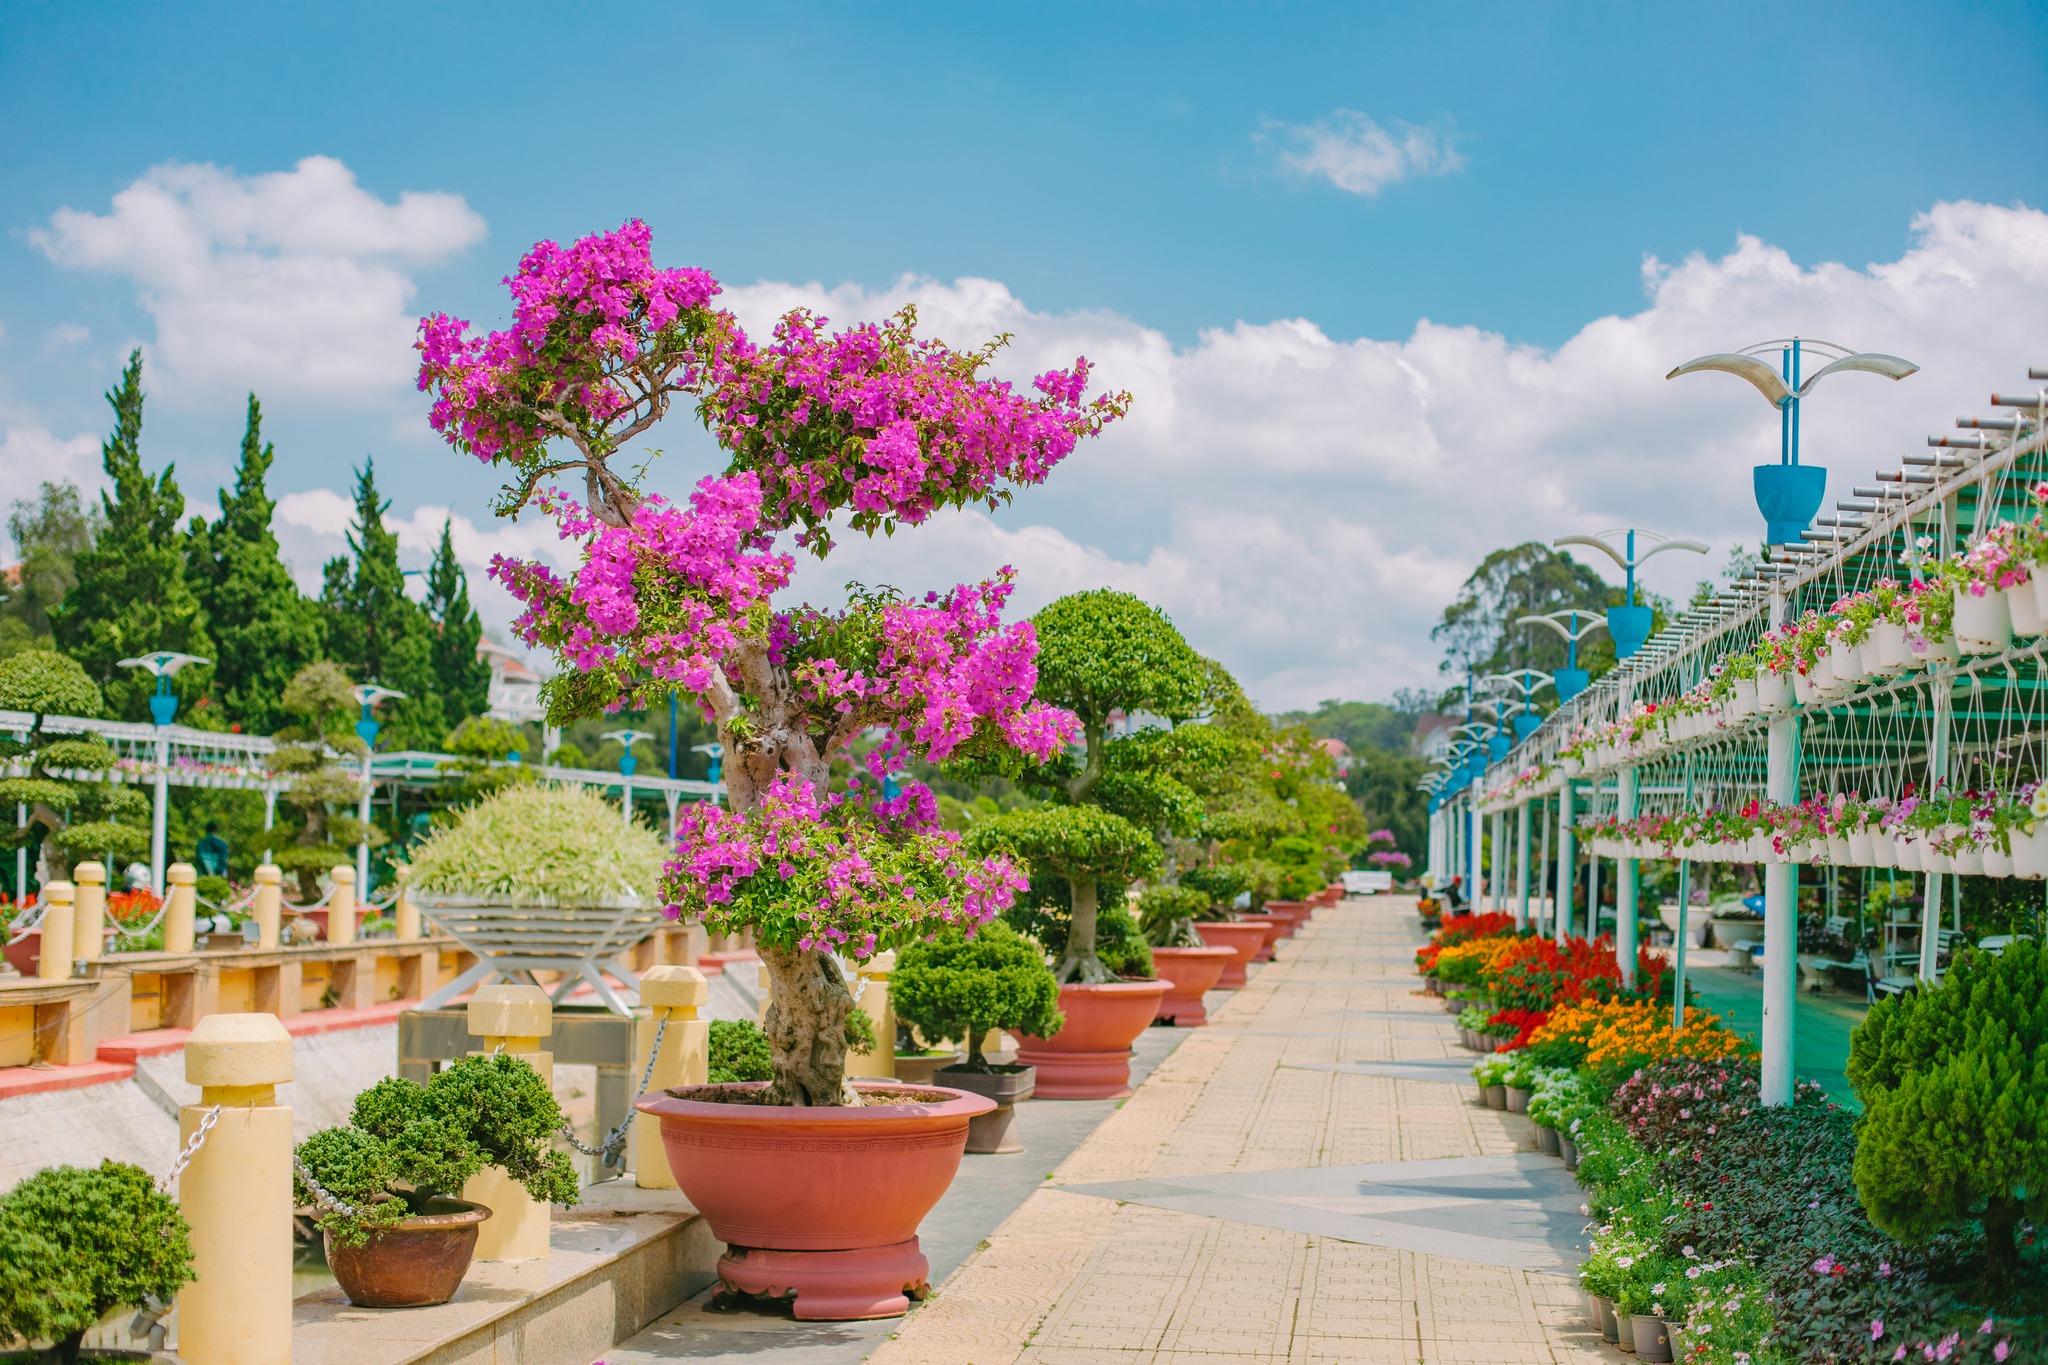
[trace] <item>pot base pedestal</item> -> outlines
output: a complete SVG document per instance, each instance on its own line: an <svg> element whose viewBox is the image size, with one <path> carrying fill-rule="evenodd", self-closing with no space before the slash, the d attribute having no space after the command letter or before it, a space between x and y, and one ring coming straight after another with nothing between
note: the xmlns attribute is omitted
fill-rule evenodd
<svg viewBox="0 0 2048 1365"><path fill-rule="evenodd" d="M1036 1068L1035 1097L1041 1099L1115 1099L1131 1096L1130 1071L1131 1050L1127 1049L1101 1052L1038 1051L1026 1045L1018 1051L1018 1063Z"/></svg>
<svg viewBox="0 0 2048 1365"><path fill-rule="evenodd" d="M929 1292L929 1264L915 1237L901 1243L865 1249L834 1251L793 1251L730 1246L718 1263L722 1297L744 1296L753 1298L790 1300L794 1317L800 1320L842 1321L898 1317L906 1313L912 1299L922 1300Z"/></svg>

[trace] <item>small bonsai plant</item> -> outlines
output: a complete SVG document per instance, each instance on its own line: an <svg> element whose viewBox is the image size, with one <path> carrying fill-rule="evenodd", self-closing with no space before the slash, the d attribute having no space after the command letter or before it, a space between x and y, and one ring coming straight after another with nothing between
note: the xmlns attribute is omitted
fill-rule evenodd
<svg viewBox="0 0 2048 1365"><path fill-rule="evenodd" d="M981 1048L990 1030L1001 1029L1049 1038L1065 1021L1058 1007L1058 987L1038 947L999 920L970 936L956 927L943 930L931 940L902 948L891 983L895 1011L928 1038L959 1039L968 1051L965 1061L954 1069L986 1074L992 1070Z"/></svg>
<svg viewBox="0 0 2048 1365"><path fill-rule="evenodd" d="M353 1213L322 1209L322 1228L341 1245L361 1246L379 1232L428 1211L433 1201L455 1197L468 1179L489 1166L501 1167L536 1200L573 1205L579 1198L578 1180L566 1154L552 1150L550 1141L563 1122L562 1110L544 1079L523 1059L499 1055L461 1058L431 1078L424 1087L405 1078L389 1077L357 1095L349 1125L321 1130L298 1145L296 1157L326 1191L352 1207ZM295 1199L313 1204L314 1192L295 1174Z"/></svg>
<svg viewBox="0 0 2048 1365"><path fill-rule="evenodd" d="M1147 887L1138 897L1137 906L1138 919L1147 941L1152 947L1199 947L1204 945L1194 926L1197 921L1209 919L1212 915L1214 902L1208 893L1184 882L1180 885Z"/></svg>
<svg viewBox="0 0 2048 1365"><path fill-rule="evenodd" d="M0 832L0 847L17 847L44 835L43 854L53 879L67 875L72 860L111 854L116 861L145 856L149 848L148 801L136 788L103 780L116 763L114 751L96 734L58 735L43 729L47 715L98 716L105 710L101 692L77 661L49 650L26 650L0 662L0 709L29 712L34 718L24 737L0 739L0 762L26 763L26 775L0 778L0 803L27 810L27 822Z"/></svg>
<svg viewBox="0 0 2048 1365"><path fill-rule="evenodd" d="M318 899L318 878L336 866L353 861L353 845L366 841L374 847L386 841L385 833L350 814L361 789L360 762L367 749L352 727L358 709L346 674L335 663L323 661L303 666L284 689L282 708L300 719L298 724L279 730L270 763L273 773L291 781L283 794L285 802L300 812L301 825L294 839L273 852L278 867L298 878L300 895L307 903Z"/></svg>
<svg viewBox="0 0 2048 1365"><path fill-rule="evenodd" d="M1008 854L1029 863L1040 914L1026 917L1042 945L1058 959L1053 973L1060 983L1098 984L1117 979L1117 967L1130 968L1142 955L1144 975L1151 975L1149 951L1143 951L1143 937L1132 932L1137 947L1116 964L1107 964L1098 949L1098 937L1104 928L1114 928L1123 943L1122 931L1136 927L1120 906L1109 912L1099 903L1100 886L1106 881L1121 883L1156 872L1160 857L1159 846L1147 832L1119 816L1084 804L1021 809L981 823L968 833L964 846L975 854ZM1069 891L1064 916L1056 903L1046 905L1046 882L1064 881Z"/></svg>
<svg viewBox="0 0 2048 1365"><path fill-rule="evenodd" d="M50 1341L59 1361L77 1361L84 1333L118 1308L170 1301L182 1284L194 1278L188 1227L173 1199L157 1191L147 1171L124 1163L105 1161L98 1168L54 1167L37 1172L0 1197L0 1340Z"/></svg>

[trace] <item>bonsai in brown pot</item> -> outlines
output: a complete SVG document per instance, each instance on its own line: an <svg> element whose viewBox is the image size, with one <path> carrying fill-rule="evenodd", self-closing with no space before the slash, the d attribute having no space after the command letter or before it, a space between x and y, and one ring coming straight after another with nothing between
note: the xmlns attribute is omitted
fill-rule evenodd
<svg viewBox="0 0 2048 1365"><path fill-rule="evenodd" d="M1197 923L1215 914L1214 902L1204 890L1185 884L1149 887L1138 898L1139 920L1151 949L1155 973L1171 985L1160 1006L1160 1021L1179 1026L1201 1026L1208 1022L1204 994L1218 985L1226 969L1235 963L1238 951L1228 944L1210 945L1198 934Z"/></svg>
<svg viewBox="0 0 2048 1365"><path fill-rule="evenodd" d="M982 1045L992 1030L1003 1029L1027 1035L1052 1036L1060 1030L1059 989L1039 947L999 920L972 934L954 927L940 931L933 939L901 948L890 986L897 1016L927 1037L964 1039L968 1050L965 1060L934 1072L936 1084L971 1092L996 1102L995 1110L970 1119L966 1152L987 1154L1023 1151L1014 1133L1015 1105L1032 1097L1037 1070L1029 1064L994 1065L985 1058Z"/></svg>
<svg viewBox="0 0 2048 1365"><path fill-rule="evenodd" d="M322 1130L305 1140L295 1151L295 1198L317 1210L331 1270L350 1301L362 1307L395 1308L444 1304L459 1287L489 1209L451 1196L489 1165L502 1168L537 1200L572 1205L579 1197L579 1183L567 1156L550 1148L564 1118L547 1082L522 1059L501 1055L460 1059L421 1085L403 1078L387 1078L357 1096L349 1125Z"/></svg>

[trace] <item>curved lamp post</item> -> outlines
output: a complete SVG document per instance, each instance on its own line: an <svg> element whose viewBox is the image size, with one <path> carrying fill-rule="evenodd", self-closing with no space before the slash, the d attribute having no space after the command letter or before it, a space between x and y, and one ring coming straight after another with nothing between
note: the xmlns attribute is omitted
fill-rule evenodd
<svg viewBox="0 0 2048 1365"><path fill-rule="evenodd" d="M1516 741L1524 740L1538 728L1542 718L1534 710L1533 695L1544 686L1554 684L1553 675L1525 668L1482 678L1482 682L1515 688L1520 695L1511 719ZM1522 618L1526 620L1540 620L1545 618Z"/></svg>
<svg viewBox="0 0 2048 1365"><path fill-rule="evenodd" d="M1625 574L1625 606L1607 608L1606 620L1618 659L1628 659L1645 643L1653 626L1654 614L1650 607L1636 605L1636 570L1652 556L1668 550L1684 550L1705 554L1710 547L1698 541L1666 537L1659 533L1629 528L1618 528L1593 535L1576 535L1560 537L1553 541L1553 547L1576 545L1598 550L1612 559ZM1611 536L1623 536L1625 549L1618 549L1607 540ZM1637 553L1638 536L1652 543L1641 554Z"/></svg>
<svg viewBox="0 0 2048 1365"><path fill-rule="evenodd" d="M1869 372L1898 381L1917 371L1916 364L1882 353L1859 353L1830 342L1795 337L1762 342L1734 353L1709 354L1674 368L1666 378L1707 371L1728 372L1752 384L1781 414L1781 460L1775 465L1754 466L1753 485L1757 504L1767 523L1766 542L1773 545L1802 543L1802 534L1821 505L1825 489L1825 468L1799 465L1799 404L1821 379L1841 371ZM1828 362L1802 380L1803 365L1809 351Z"/></svg>
<svg viewBox="0 0 2048 1365"><path fill-rule="evenodd" d="M160 651L149 655L119 660L118 666L144 670L156 678L155 690L148 700L152 718L157 731L152 803L152 830L150 868L151 891L160 898L165 892L168 791L168 736L162 732L174 721L179 699L171 689L171 678L186 666L211 662L198 656L169 651ZM108 881L113 882L114 869L108 868Z"/></svg>
<svg viewBox="0 0 2048 1365"><path fill-rule="evenodd" d="M1513 624L1546 627L1564 637L1568 647L1567 666L1549 675L1560 702L1567 702L1586 690L1590 683L1589 671L1578 667L1576 652L1578 643L1595 631L1607 628L1607 621L1599 614L1586 609L1571 608L1544 615L1534 615L1517 618ZM1580 625L1580 617L1586 618L1586 624Z"/></svg>
<svg viewBox="0 0 2048 1365"><path fill-rule="evenodd" d="M637 768L637 758L633 752L634 744L654 739L653 733L626 729L602 732L601 738L618 742L623 748L618 764L622 780L622 814L625 822L630 823L632 811L632 788L631 779Z"/></svg>
<svg viewBox="0 0 2048 1365"><path fill-rule="evenodd" d="M405 699L406 693L374 684L358 684L348 690L361 709L355 730L366 746L363 762L359 818L365 832L365 839L358 844L356 858L356 885L358 895L366 902L370 896L368 827L370 823L373 789L372 774L373 750L381 728L374 714L374 707L386 700Z"/></svg>

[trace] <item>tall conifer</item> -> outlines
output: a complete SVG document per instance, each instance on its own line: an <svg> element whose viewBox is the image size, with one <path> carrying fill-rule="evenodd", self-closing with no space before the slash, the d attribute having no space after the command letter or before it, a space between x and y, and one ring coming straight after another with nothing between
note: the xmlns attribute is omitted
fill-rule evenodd
<svg viewBox="0 0 2048 1365"><path fill-rule="evenodd" d="M296 672L322 656L321 622L317 607L299 591L283 561L272 527L274 503L267 494L266 473L274 459L274 447L262 440L260 403L251 393L235 486L220 492L220 517L210 525L196 517L191 525L191 576L216 652L216 695L228 719L251 733L269 734L288 721L281 696Z"/></svg>
<svg viewBox="0 0 2048 1365"><path fill-rule="evenodd" d="M139 449L144 397L140 382L142 359L140 349L133 351L117 387L106 395L116 422L102 449L103 468L113 489L100 495L104 522L93 547L76 557L77 583L50 617L57 647L78 661L103 693L109 713L122 720L146 721L154 679L142 670L121 668L118 660L163 650L213 657L199 602L186 577L186 539L180 527L185 505L170 465L155 479L143 471ZM210 667L192 667L180 674L178 690L187 700L179 719L203 719L193 704L212 682Z"/></svg>
<svg viewBox="0 0 2048 1365"><path fill-rule="evenodd" d="M405 593L396 533L386 527L382 518L390 503L379 498L371 460L359 471L355 523L347 539L355 559L337 558L326 565L323 599L328 654L354 679L393 688L406 695L380 708L379 716L389 733L381 748L435 748L447 733L446 714L434 665L434 626L425 609Z"/></svg>
<svg viewBox="0 0 2048 1365"><path fill-rule="evenodd" d="M453 550L452 518L445 520L440 542L427 575L426 609L437 629L434 646L434 664L450 731L470 717L482 714L488 704L490 669L476 654L482 633L481 623L467 595L466 576Z"/></svg>

